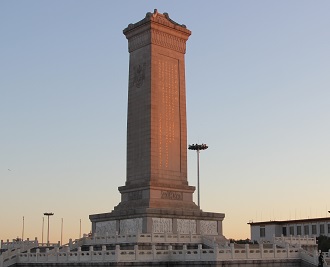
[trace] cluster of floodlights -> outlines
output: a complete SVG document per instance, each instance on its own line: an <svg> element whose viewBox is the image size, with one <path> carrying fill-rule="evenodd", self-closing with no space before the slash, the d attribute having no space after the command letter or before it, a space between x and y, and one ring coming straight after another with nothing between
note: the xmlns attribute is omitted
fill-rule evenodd
<svg viewBox="0 0 330 267"><path fill-rule="evenodd" d="M199 144L201 145L197 144L191 144L193 145L189 145L188 148L190 150L205 150L209 147L205 144Z"/></svg>

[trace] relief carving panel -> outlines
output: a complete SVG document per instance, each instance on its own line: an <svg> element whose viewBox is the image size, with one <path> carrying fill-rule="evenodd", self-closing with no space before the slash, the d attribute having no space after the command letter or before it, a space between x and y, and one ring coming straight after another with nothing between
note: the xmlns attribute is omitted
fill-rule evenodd
<svg viewBox="0 0 330 267"><path fill-rule="evenodd" d="M120 220L120 234L135 234L142 233L142 218L136 218L134 219L130 219Z"/></svg>
<svg viewBox="0 0 330 267"><path fill-rule="evenodd" d="M200 230L201 234L208 235L216 235L218 234L217 227L217 221L200 221Z"/></svg>
<svg viewBox="0 0 330 267"><path fill-rule="evenodd" d="M196 234L196 220L191 220L177 219L177 232L181 234Z"/></svg>
<svg viewBox="0 0 330 267"><path fill-rule="evenodd" d="M152 218L152 233L169 233L173 232L172 229L172 219L162 218Z"/></svg>
<svg viewBox="0 0 330 267"><path fill-rule="evenodd" d="M107 221L103 222L96 222L96 227L95 232L97 236L103 236L116 234L116 221Z"/></svg>

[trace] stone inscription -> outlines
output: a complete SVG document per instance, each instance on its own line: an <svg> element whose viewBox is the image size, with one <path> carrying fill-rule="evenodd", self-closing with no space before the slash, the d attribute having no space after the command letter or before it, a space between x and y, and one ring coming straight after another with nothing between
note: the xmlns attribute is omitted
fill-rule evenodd
<svg viewBox="0 0 330 267"><path fill-rule="evenodd" d="M201 234L212 235L216 235L218 234L217 227L217 221L200 221L200 228Z"/></svg>
<svg viewBox="0 0 330 267"><path fill-rule="evenodd" d="M96 222L96 227L95 232L97 235L98 236L104 236L109 235L116 234L116 221L107 221L103 222Z"/></svg>
<svg viewBox="0 0 330 267"><path fill-rule="evenodd" d="M196 234L196 220L191 220L177 219L177 232L181 234Z"/></svg>
<svg viewBox="0 0 330 267"><path fill-rule="evenodd" d="M137 218L133 219L129 219L121 220L120 223L120 234L135 234L142 233L142 218Z"/></svg>
<svg viewBox="0 0 330 267"><path fill-rule="evenodd" d="M158 130L159 150L158 152L159 156L159 167L175 171L180 171L180 121L179 86L178 81L179 77L178 70L178 61L169 57L159 56L158 65L158 72L159 102Z"/></svg>
<svg viewBox="0 0 330 267"><path fill-rule="evenodd" d="M183 194L182 192L168 191L161 191L161 197L162 199L177 200L181 200L182 202L183 198Z"/></svg>
<svg viewBox="0 0 330 267"><path fill-rule="evenodd" d="M162 218L152 218L152 233L169 233L173 232L172 229L172 219Z"/></svg>

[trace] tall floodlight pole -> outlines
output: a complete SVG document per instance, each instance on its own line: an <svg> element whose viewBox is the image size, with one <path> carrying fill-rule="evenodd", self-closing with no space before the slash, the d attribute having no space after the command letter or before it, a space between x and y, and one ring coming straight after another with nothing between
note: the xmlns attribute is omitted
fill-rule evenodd
<svg viewBox="0 0 330 267"><path fill-rule="evenodd" d="M205 144L200 144L202 145L196 144L191 144L193 145L189 145L188 148L190 150L196 150L197 154L197 182L198 198L198 206L200 209L200 187L199 170L199 156L200 150L205 150L209 147Z"/></svg>
<svg viewBox="0 0 330 267"><path fill-rule="evenodd" d="M24 241L24 217L23 215L23 220L22 233L22 241Z"/></svg>
<svg viewBox="0 0 330 267"><path fill-rule="evenodd" d="M42 217L42 243L43 245L44 235L44 217Z"/></svg>
<svg viewBox="0 0 330 267"><path fill-rule="evenodd" d="M49 217L55 214L53 213L46 213L48 212L44 213L44 215L48 217L48 221L47 236L47 246L49 246Z"/></svg>
<svg viewBox="0 0 330 267"><path fill-rule="evenodd" d="M63 233L63 218L61 218L61 246L63 243L62 244Z"/></svg>

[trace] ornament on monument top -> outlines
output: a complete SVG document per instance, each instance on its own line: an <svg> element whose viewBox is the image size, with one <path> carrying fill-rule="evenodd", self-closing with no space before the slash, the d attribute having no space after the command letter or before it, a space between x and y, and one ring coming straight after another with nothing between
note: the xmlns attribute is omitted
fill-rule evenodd
<svg viewBox="0 0 330 267"><path fill-rule="evenodd" d="M136 23L131 23L123 30L124 34L129 31L133 28L140 26L147 22L152 21L162 24L171 28L174 28L186 33L190 35L191 33L184 24L180 24L170 18L168 13L165 12L160 14L156 8L153 13L150 12L146 13L146 14L145 18L140 21Z"/></svg>

